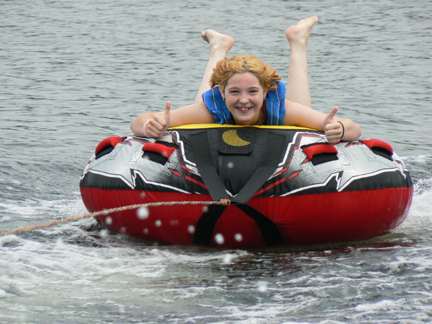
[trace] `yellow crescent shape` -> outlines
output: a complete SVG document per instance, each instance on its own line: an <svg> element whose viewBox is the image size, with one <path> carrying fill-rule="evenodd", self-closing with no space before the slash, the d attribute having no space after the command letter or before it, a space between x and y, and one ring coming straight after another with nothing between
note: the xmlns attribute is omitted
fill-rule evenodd
<svg viewBox="0 0 432 324"><path fill-rule="evenodd" d="M225 143L231 146L237 146L237 147L241 146L245 146L251 144L251 142L246 141L240 138L237 134L237 130L227 130L229 131L225 131L222 135L222 138Z"/></svg>

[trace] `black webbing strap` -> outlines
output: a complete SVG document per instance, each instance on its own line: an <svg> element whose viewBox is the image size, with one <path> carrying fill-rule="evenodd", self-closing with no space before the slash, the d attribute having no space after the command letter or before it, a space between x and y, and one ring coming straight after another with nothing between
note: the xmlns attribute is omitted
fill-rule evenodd
<svg viewBox="0 0 432 324"><path fill-rule="evenodd" d="M222 181L216 171L216 169L212 161L208 138L207 131L205 131L190 135L193 143L192 148L194 159L200 174L213 200L217 201L223 199L230 199L227 193L224 185Z"/></svg>
<svg viewBox="0 0 432 324"><path fill-rule="evenodd" d="M254 208L245 204L237 204L231 208L238 208L257 223L261 233L268 246L282 245L290 242L286 242L280 233L276 224ZM216 205L210 205L208 209L200 218L197 223L193 240L193 244L210 245L213 235L215 225L227 207L228 206Z"/></svg>
<svg viewBox="0 0 432 324"><path fill-rule="evenodd" d="M221 205L210 205L207 211L203 213L203 214L197 222L194 236L193 240L193 244L210 245L213 235L214 228L216 223L225 210L227 206Z"/></svg>
<svg viewBox="0 0 432 324"><path fill-rule="evenodd" d="M284 135L280 135L270 132L268 135L266 146L262 161L252 176L246 184L242 189L230 202L235 203L245 204L260 188L269 178L273 174L282 158L282 154L286 151L284 149L286 138Z"/></svg>
<svg viewBox="0 0 432 324"><path fill-rule="evenodd" d="M274 172L283 154L286 141L286 136L269 132L265 145L266 148L260 164L252 176L235 198L231 199L235 206L241 210L256 222L267 244L271 246L289 243L284 240L275 223L254 208L246 204L248 200L252 197ZM202 178L213 200L230 199L212 161L212 157L207 132L205 131L190 135L193 143L192 148L195 162ZM210 245L213 235L215 225L227 207L219 205L210 205L208 209L200 218L197 223L193 240L194 244Z"/></svg>
<svg viewBox="0 0 432 324"><path fill-rule="evenodd" d="M258 211L254 208L246 204L239 204L235 206L241 210L247 215L253 219L257 224L268 246L272 246L284 244L292 242L285 242L285 241L280 233L278 228L276 224L264 215Z"/></svg>
<svg viewBox="0 0 432 324"><path fill-rule="evenodd" d="M245 204L259 189L268 179L272 175L281 159L281 157L284 152L284 146L287 138L283 135L280 135L270 132L267 139L266 148L260 164L250 179L238 194L230 202L235 203ZM192 149L194 156L195 162L202 178L213 200L229 199L222 181L216 171L216 169L212 161L207 132L203 131L192 135L191 136L193 142Z"/></svg>

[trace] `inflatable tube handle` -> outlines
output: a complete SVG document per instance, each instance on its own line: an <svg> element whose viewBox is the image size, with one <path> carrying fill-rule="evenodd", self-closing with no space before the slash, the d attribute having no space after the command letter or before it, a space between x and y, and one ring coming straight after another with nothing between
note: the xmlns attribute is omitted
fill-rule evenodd
<svg viewBox="0 0 432 324"><path fill-rule="evenodd" d="M316 143L309 145L305 145L301 147L303 151L307 156L309 160L312 160L315 155L326 153L332 153L337 154L338 152L336 148L333 145L325 143L321 144L314 144Z"/></svg>
<svg viewBox="0 0 432 324"><path fill-rule="evenodd" d="M101 141L97 146L95 150L95 153L96 155L102 150L106 147L109 146L115 147L118 143L122 141L123 139L122 137L114 136L113 137L109 137Z"/></svg>
<svg viewBox="0 0 432 324"><path fill-rule="evenodd" d="M386 142L380 140L374 139L370 139L366 140L362 140L362 143L369 147L371 149L375 147L380 147L378 148L384 149L391 153L393 153L393 149L391 145Z"/></svg>
<svg viewBox="0 0 432 324"><path fill-rule="evenodd" d="M370 139L366 140L362 140L361 143L369 147L374 153L392 161L393 149L391 145L386 142L380 140L374 139Z"/></svg>
<svg viewBox="0 0 432 324"><path fill-rule="evenodd" d="M154 152L159 154L163 156L167 159L169 159L170 155L177 149L173 147L168 147L162 144L156 143L148 142L143 145L142 150L145 151Z"/></svg>
<svg viewBox="0 0 432 324"><path fill-rule="evenodd" d="M300 147L306 155L308 160L314 165L318 165L324 163L333 161L338 160L338 151L332 144L326 143L312 143L314 144L304 145Z"/></svg>

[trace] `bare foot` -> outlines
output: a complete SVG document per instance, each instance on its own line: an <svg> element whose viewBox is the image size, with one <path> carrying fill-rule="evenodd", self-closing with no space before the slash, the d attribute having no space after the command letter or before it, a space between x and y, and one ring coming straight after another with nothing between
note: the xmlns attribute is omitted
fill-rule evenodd
<svg viewBox="0 0 432 324"><path fill-rule="evenodd" d="M210 46L210 52L212 53L216 51L222 51L225 56L234 44L235 41L234 38L228 35L222 34L210 29L206 29L208 30L203 31L201 35L203 39L204 40L208 42Z"/></svg>
<svg viewBox="0 0 432 324"><path fill-rule="evenodd" d="M311 30L315 23L319 22L319 18L316 16L311 17L300 20L296 26L292 26L288 28L285 33L288 40L291 46L295 44L299 44L305 46L306 46L310 35Z"/></svg>

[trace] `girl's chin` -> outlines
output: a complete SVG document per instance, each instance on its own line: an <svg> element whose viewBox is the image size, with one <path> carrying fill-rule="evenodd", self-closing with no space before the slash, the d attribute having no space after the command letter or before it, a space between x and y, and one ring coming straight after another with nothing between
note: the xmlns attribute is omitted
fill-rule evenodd
<svg viewBox="0 0 432 324"><path fill-rule="evenodd" d="M257 118L254 118L254 116L247 117L245 116L240 116L240 118L236 116L234 116L234 119L237 125L250 125L257 124L253 121Z"/></svg>
<svg viewBox="0 0 432 324"><path fill-rule="evenodd" d="M258 119L256 115L253 111L254 110L250 110L246 112L237 110L233 115L234 118L237 124L241 124L250 125L255 123L253 121Z"/></svg>

